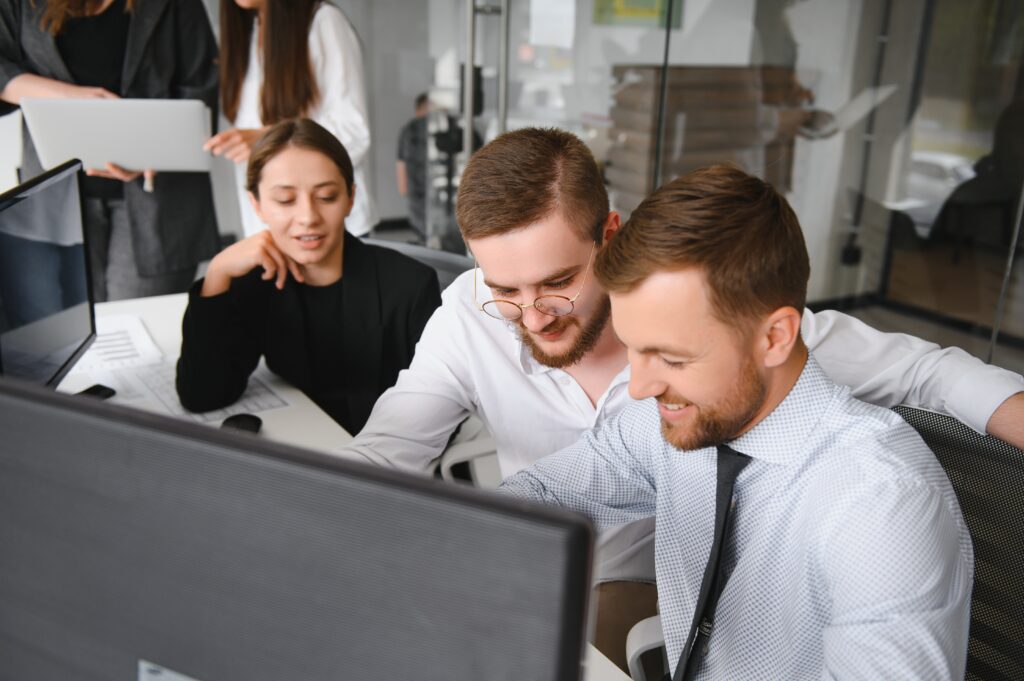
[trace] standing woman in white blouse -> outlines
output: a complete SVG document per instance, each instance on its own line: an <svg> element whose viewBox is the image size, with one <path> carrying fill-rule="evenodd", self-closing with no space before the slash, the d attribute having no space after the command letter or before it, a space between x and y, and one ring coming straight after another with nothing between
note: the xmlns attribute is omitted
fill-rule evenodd
<svg viewBox="0 0 1024 681"><path fill-rule="evenodd" d="M340 9L321 0L220 0L220 65L222 110L234 127L210 138L206 148L237 163L238 192L245 237L265 228L251 207L244 186L246 162L255 143L268 127L282 120L303 116L311 118L334 134L347 149L354 165L355 203L346 224L348 231L359 237L368 233L378 220L367 182L366 162L371 142L363 77L363 62L358 36Z"/></svg>

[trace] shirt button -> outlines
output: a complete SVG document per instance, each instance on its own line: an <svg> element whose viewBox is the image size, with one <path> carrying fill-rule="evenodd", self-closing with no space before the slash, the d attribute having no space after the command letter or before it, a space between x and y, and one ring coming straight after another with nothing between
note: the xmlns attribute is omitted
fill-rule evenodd
<svg viewBox="0 0 1024 681"><path fill-rule="evenodd" d="M568 376L563 376L558 379L558 381L563 387L567 387L571 384L571 380Z"/></svg>

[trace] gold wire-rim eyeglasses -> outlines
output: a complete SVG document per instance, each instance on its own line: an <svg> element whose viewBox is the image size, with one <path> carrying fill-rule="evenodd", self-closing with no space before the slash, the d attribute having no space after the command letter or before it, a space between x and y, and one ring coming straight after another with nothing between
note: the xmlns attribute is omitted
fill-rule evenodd
<svg viewBox="0 0 1024 681"><path fill-rule="evenodd" d="M532 303L522 304L513 301L502 299L493 299L477 305L478 309L489 317L502 321L516 321L522 317L525 309L532 307L542 314L554 317L566 316L572 313L575 303L582 293L585 287L596 250L596 241L592 247L584 273L584 277L579 290L572 298L554 294L548 294L536 297ZM538 302L546 299L556 301L555 305L567 303L567 310L563 312L542 302L538 306ZM517 312L514 317L502 313L499 305L515 306ZM477 282L479 266L475 266L473 278L473 296L475 305L477 298Z"/></svg>

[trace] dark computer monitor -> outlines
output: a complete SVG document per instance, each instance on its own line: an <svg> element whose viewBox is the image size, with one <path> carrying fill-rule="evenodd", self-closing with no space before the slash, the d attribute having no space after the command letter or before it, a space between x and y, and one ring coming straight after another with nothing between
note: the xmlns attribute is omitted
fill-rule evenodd
<svg viewBox="0 0 1024 681"><path fill-rule="evenodd" d="M451 485L90 400L77 399L20 382L0 381L0 680L65 681L69 679L239 681L402 679L566 681L579 678L592 536L585 518L557 509L529 505L494 493Z"/></svg>
<svg viewBox="0 0 1024 681"><path fill-rule="evenodd" d="M82 201L80 193L81 163L75 159L52 169L7 192L0 194L0 374L44 385L56 386L96 337L91 297Z"/></svg>

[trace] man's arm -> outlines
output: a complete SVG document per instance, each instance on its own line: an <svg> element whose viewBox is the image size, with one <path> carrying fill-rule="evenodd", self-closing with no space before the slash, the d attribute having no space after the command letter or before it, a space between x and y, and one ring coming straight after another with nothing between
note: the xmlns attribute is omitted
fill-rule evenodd
<svg viewBox="0 0 1024 681"><path fill-rule="evenodd" d="M1018 374L984 363L958 348L941 348L937 345L906 334L881 332L850 316L834 311L813 312L805 311L801 330L803 339L827 374L838 383L849 386L857 398L886 408L902 404L951 415L982 434L994 423L999 433L989 431L1016 446L1024 448L1023 402L1021 396L1009 399L1024 390L1024 379Z"/></svg>
<svg viewBox="0 0 1024 681"><path fill-rule="evenodd" d="M1019 392L1005 400L996 410L988 421L987 428L988 433L1013 445L1020 449L1024 449L1024 392Z"/></svg>
<svg viewBox="0 0 1024 681"><path fill-rule="evenodd" d="M395 385L382 394L375 404L367 422L358 435L339 452L343 457L414 472L425 472L433 461L442 453L455 429L475 409L473 399L475 391L467 358L473 356L471 348L465 347L466 337L459 325L457 305L453 295L444 295L442 304L430 317L421 335L409 368L401 372Z"/></svg>
<svg viewBox="0 0 1024 681"><path fill-rule="evenodd" d="M646 449L641 442L630 442L629 433L643 431L644 418L653 407L647 402L633 403L601 426L585 433L575 444L540 460L530 467L506 479L498 490L520 498L566 507L591 517L598 531L653 516L656 510L656 488L648 462L643 453Z"/></svg>
<svg viewBox="0 0 1024 681"><path fill-rule="evenodd" d="M396 183L399 194L404 197L408 192L408 182L406 164L403 160L398 160L396 163Z"/></svg>

